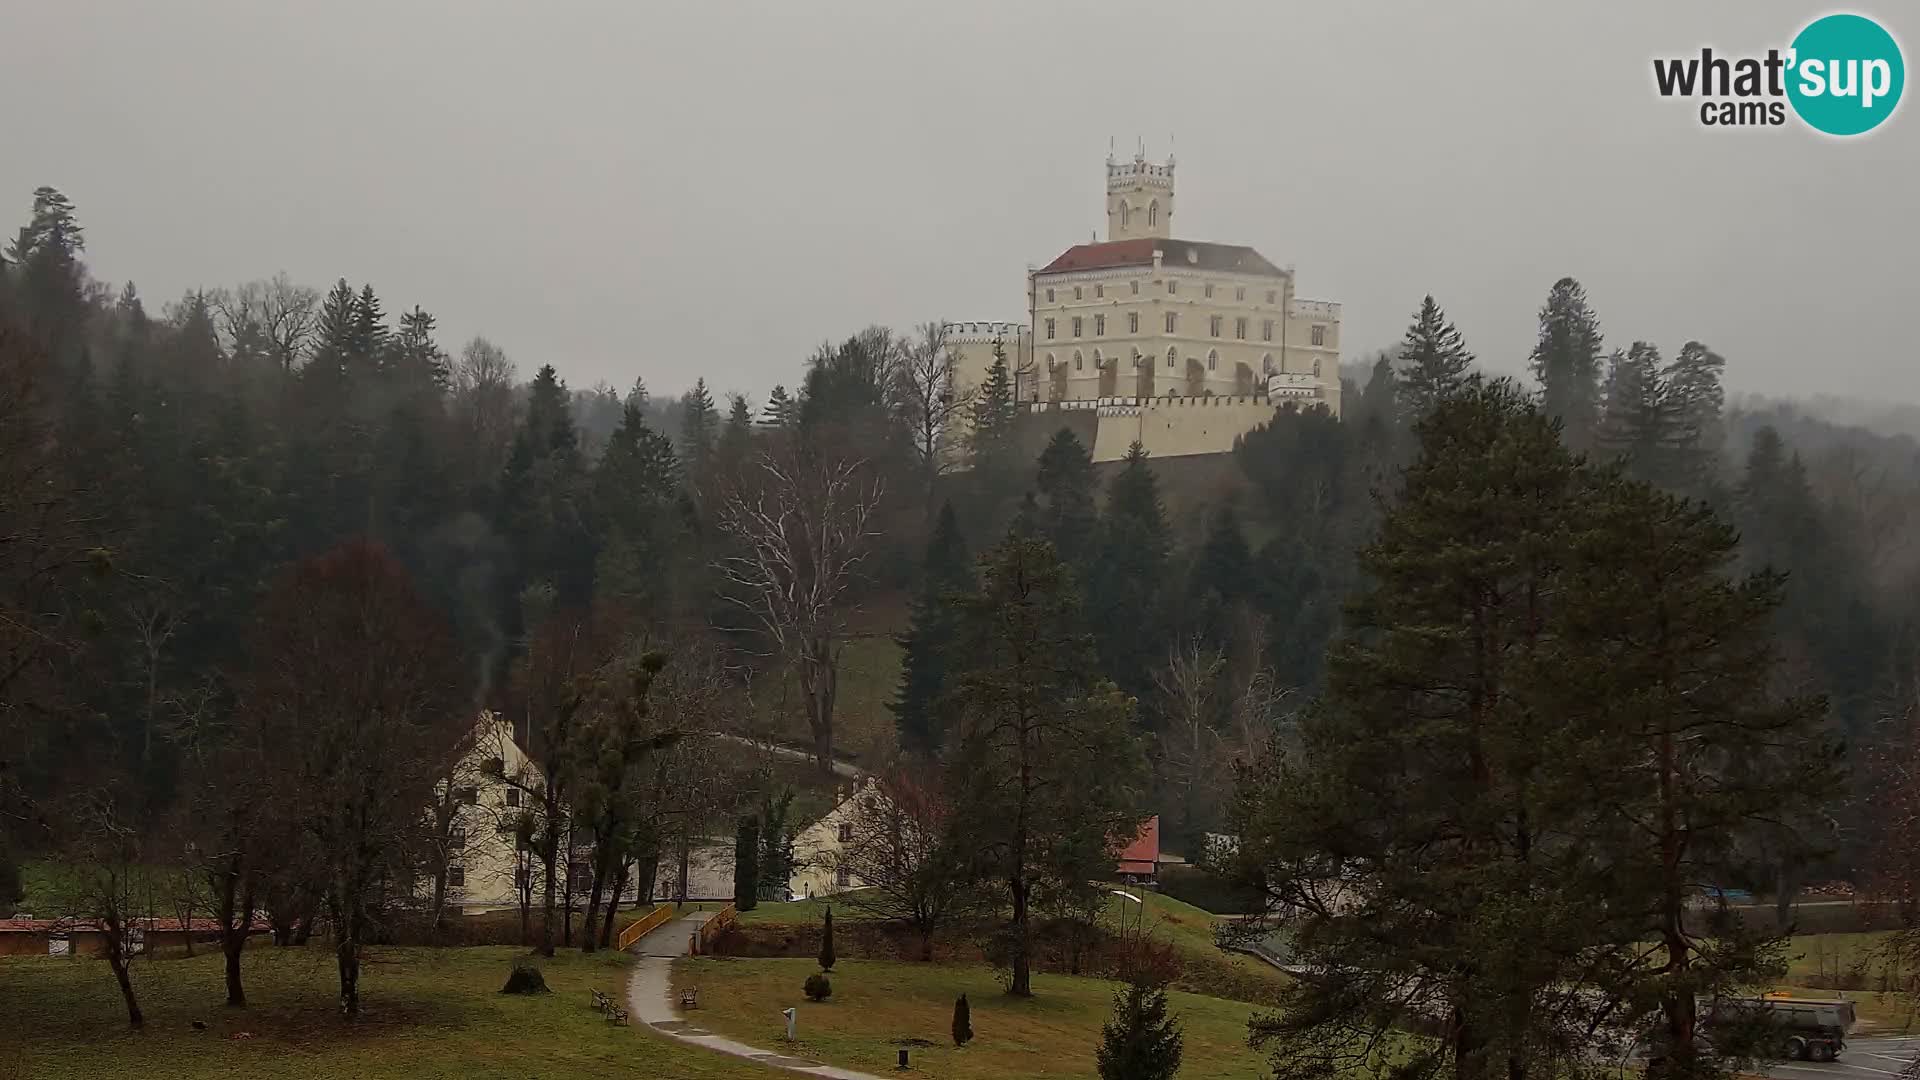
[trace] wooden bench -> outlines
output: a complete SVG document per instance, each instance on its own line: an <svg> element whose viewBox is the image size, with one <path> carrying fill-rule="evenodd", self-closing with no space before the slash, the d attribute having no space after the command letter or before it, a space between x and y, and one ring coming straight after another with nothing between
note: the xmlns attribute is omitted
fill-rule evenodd
<svg viewBox="0 0 1920 1080"><path fill-rule="evenodd" d="M593 1007L602 1012L606 1012L610 1005L610 1000L607 995L596 988L591 991Z"/></svg>
<svg viewBox="0 0 1920 1080"><path fill-rule="evenodd" d="M628 1019L628 1014L626 1009L617 1005L610 1004L606 1012L606 1017L609 1023L616 1024L625 1024Z"/></svg>
<svg viewBox="0 0 1920 1080"><path fill-rule="evenodd" d="M679 995L681 1008L698 1008L698 988L689 987L680 989Z"/></svg>

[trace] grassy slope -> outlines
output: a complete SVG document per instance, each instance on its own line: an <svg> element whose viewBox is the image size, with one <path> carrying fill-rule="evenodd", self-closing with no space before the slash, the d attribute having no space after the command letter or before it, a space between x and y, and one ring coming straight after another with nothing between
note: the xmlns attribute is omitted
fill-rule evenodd
<svg viewBox="0 0 1920 1080"><path fill-rule="evenodd" d="M676 962L676 982L701 987L700 1023L758 1046L778 1046L783 1032L782 1008L797 1008L800 1052L820 1060L877 1073L891 1071L901 1039L922 1038L933 1045L912 1048L914 1074L944 1080L1093 1077L1101 1028L1110 1015L1114 982L1060 975L1035 976L1035 998L1025 1001L1006 997L992 970L982 967L843 960L832 972L833 998L817 1005L804 999L800 985L818 966L810 960L702 958ZM1261 1057L1246 1046L1246 1024L1254 1006L1176 991L1169 995L1171 1010L1183 1024L1185 1049L1181 1080L1251 1080L1261 1074ZM950 1037L953 1002L960 993L967 993L976 1037L966 1048L955 1050Z"/></svg>
<svg viewBox="0 0 1920 1080"><path fill-rule="evenodd" d="M350 1025L338 1016L333 958L323 949L249 949L245 963L250 1005L246 1010L226 1010L219 956L137 963L135 975L148 1020L144 1032L130 1031L108 968L94 960L0 959L0 1076L53 1080L133 1075L162 1080L286 1076L315 1080L355 1078L569 1080L672 1077L690 1080L770 1080L782 1073L674 1042L640 1027L611 1026L588 1005L590 988L621 994L626 979L625 956L568 954L539 962L554 993L540 997L510 997L497 993L519 948L486 948L433 950L374 949L362 971L365 1016ZM203 1033L190 1029L195 1018L210 1025Z"/></svg>

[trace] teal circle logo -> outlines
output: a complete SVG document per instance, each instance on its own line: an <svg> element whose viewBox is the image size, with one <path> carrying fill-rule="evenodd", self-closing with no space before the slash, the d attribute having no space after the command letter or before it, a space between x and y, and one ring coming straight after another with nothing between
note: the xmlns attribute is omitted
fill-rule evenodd
<svg viewBox="0 0 1920 1080"><path fill-rule="evenodd" d="M1904 88L1904 64L1899 46L1890 33L1872 19L1853 14L1835 14L1819 18L1802 29L1792 42L1787 93L1795 112L1812 128L1837 137L1867 133L1885 121L1896 108Z"/></svg>

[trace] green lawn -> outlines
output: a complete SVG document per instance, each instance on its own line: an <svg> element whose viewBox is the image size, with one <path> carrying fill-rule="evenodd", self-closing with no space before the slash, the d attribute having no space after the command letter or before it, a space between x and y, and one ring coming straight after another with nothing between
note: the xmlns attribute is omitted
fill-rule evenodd
<svg viewBox="0 0 1920 1080"><path fill-rule="evenodd" d="M997 1080L1008 1077L1042 1080L1095 1077L1095 1051L1117 984L1103 980L1048 974L1034 976L1035 997L1026 1001L1006 996L993 971L983 967L861 961L840 961L831 975L833 997L819 1004L806 1001L800 986L818 964L804 959L697 958L676 962L676 984L699 986L701 1006L696 1018L704 1026L759 1046L781 1047L784 1008L797 1008L800 1054L827 1062L881 1074L891 1072L901 1040L922 1039L931 1045L911 1047L913 1075L946 1080ZM1183 1025L1185 1048L1181 1080L1253 1080L1262 1074L1262 1058L1246 1045L1246 1024L1254 1006L1178 991L1169 994L1170 1010ZM962 1050L953 1047L950 1035L953 1002L961 992L968 995L976 1038Z"/></svg>
<svg viewBox="0 0 1920 1080"><path fill-rule="evenodd" d="M333 959L326 949L248 949L245 973L251 1006L226 1010L219 955L137 962L134 974L148 1018L145 1031L130 1031L109 970L97 959L0 958L0 1076L36 1080L91 1080L102 1077L138 1076L155 1080L295 1076L305 1080L404 1078L408 1080L603 1080L610 1077L710 1080L769 1080L783 1073L657 1036L642 1026L613 1027L589 1006L590 988L622 994L627 970L624 955L567 953L539 962L554 993L539 997L504 996L497 992L520 948L486 947L463 949L378 949L370 952L361 977L365 1014L353 1024L338 1017ZM193 1031L193 1020L205 1021L208 1031Z"/></svg>
<svg viewBox="0 0 1920 1080"><path fill-rule="evenodd" d="M1224 920L1188 903L1145 890L1127 887L1122 890L1141 900L1140 905L1119 895L1110 896L1100 922L1111 933L1133 929L1143 917L1145 928L1154 938L1172 945L1181 955L1188 971L1176 982L1181 988L1223 997L1259 1002L1269 1002L1288 976L1255 958L1218 949L1213 932ZM835 902L830 897L786 903L763 902L739 918L745 924L818 927L827 906L834 906L836 923L842 926L864 919L863 914L843 901Z"/></svg>

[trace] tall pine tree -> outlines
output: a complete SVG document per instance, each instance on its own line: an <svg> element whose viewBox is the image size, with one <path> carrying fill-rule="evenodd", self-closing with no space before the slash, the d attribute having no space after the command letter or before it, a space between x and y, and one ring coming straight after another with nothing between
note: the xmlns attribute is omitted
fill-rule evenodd
<svg viewBox="0 0 1920 1080"><path fill-rule="evenodd" d="M971 569L953 505L949 502L943 505L928 543L922 568L921 586L911 605L909 630L895 639L902 649L902 673L895 699L890 704L902 749L930 758L941 752L947 736L939 702L946 689L946 673L957 630L955 599L973 589Z"/></svg>
<svg viewBox="0 0 1920 1080"><path fill-rule="evenodd" d="M1396 377L1397 401L1410 417L1418 418L1427 414L1440 402L1467 385L1474 357L1466 348L1462 337L1430 294L1425 297L1406 333L1399 357L1399 367Z"/></svg>
<svg viewBox="0 0 1920 1080"><path fill-rule="evenodd" d="M1164 603L1171 547L1170 534L1156 477L1142 443L1135 441L1109 487L1087 586L1088 607L1103 670L1119 686L1137 699L1145 698L1153 686L1151 674L1170 635Z"/></svg>
<svg viewBox="0 0 1920 1080"><path fill-rule="evenodd" d="M1601 376L1602 335L1597 315L1590 308L1584 289L1576 279L1565 277L1554 284L1538 316L1538 337L1530 359L1532 373L1540 385L1545 414L1561 422L1566 443L1576 450L1590 449L1599 414L1599 392Z"/></svg>

